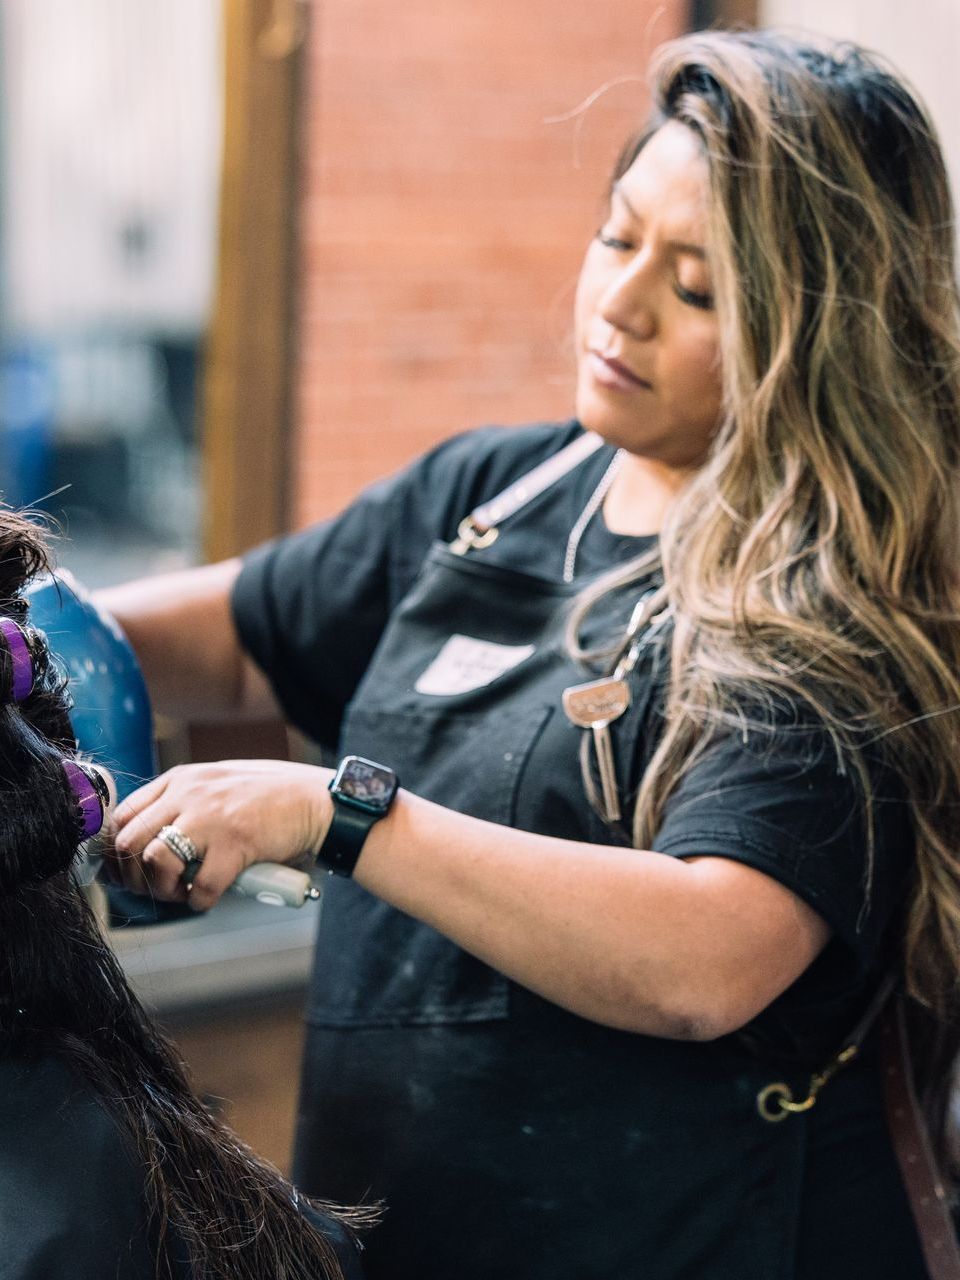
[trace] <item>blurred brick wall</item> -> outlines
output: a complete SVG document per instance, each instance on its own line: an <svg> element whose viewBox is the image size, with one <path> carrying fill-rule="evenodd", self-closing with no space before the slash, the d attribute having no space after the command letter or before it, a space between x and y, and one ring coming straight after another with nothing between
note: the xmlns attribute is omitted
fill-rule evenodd
<svg viewBox="0 0 960 1280"><path fill-rule="evenodd" d="M570 314L577 271L585 242L595 229L607 174L625 135L644 117L648 101L643 79L650 51L685 27L686 0L595 0L583 5L554 0L442 0L314 0L310 41L300 326L294 455L291 459L290 521L297 526L336 510L366 482L393 469L434 441L470 425L568 416L571 403ZM546 122L571 111L601 86L619 79L579 121Z"/></svg>

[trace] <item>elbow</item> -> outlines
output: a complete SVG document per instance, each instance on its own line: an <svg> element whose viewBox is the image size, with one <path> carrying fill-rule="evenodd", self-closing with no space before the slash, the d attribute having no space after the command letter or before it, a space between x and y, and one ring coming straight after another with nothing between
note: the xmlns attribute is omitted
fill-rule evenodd
<svg viewBox="0 0 960 1280"><path fill-rule="evenodd" d="M721 999L708 1003L704 1003L688 1012L682 1021L682 1034L675 1038L704 1043L716 1041L741 1031L761 1012L764 1006L732 998L728 995L727 999Z"/></svg>
<svg viewBox="0 0 960 1280"><path fill-rule="evenodd" d="M602 1020L616 1029L638 1034L677 1041L707 1043L719 1039L736 1028L708 1013L684 1011L674 1007L653 1007L648 1003L642 1006L632 1005L630 1014L625 1016L622 1008L616 1014Z"/></svg>
<svg viewBox="0 0 960 1280"><path fill-rule="evenodd" d="M726 1018L713 1009L687 1011L671 1010L662 1018L664 1030L659 1033L665 1038L696 1043L708 1043L718 1040L744 1026L744 1020Z"/></svg>
<svg viewBox="0 0 960 1280"><path fill-rule="evenodd" d="M712 982L690 989L685 1000L681 999L674 1011L677 1033L673 1038L702 1043L713 1042L739 1031L749 1023L761 1010L738 989L735 982L724 983Z"/></svg>
<svg viewBox="0 0 960 1280"><path fill-rule="evenodd" d="M687 983L675 981L652 999L650 989L635 992L621 1008L630 1008L631 1016L617 1020L623 1029L673 1040L706 1043L718 1040L739 1030L752 1020L760 1011L737 990L735 982L700 982L692 980Z"/></svg>
<svg viewBox="0 0 960 1280"><path fill-rule="evenodd" d="M709 1043L720 1039L741 1029L751 1019L747 1018L719 1016L712 1010L699 1015L693 1015L684 1021L681 1034L674 1038L701 1043Z"/></svg>

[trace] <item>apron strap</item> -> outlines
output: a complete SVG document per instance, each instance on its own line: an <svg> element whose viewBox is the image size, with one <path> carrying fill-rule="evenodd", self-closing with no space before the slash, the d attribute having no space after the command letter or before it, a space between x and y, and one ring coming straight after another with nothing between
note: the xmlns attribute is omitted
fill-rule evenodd
<svg viewBox="0 0 960 1280"><path fill-rule="evenodd" d="M788 1115L805 1112L813 1106L823 1085L856 1055L868 1031L879 1021L880 1057L885 1110L890 1136L929 1275L932 1280L960 1280L960 1249L948 1197L916 1091L903 995L895 993L896 977L888 973L842 1049L823 1070L814 1075L807 1098L795 1103L788 1085L779 1082L766 1086L757 1097L758 1110L765 1120L778 1123Z"/></svg>
<svg viewBox="0 0 960 1280"><path fill-rule="evenodd" d="M491 544L498 535L500 523L516 513L604 445L602 438L591 432L587 432L556 454L550 457L514 482L488 502L474 509L460 524L457 537L448 548L457 554L464 554L471 549L479 549Z"/></svg>
<svg viewBox="0 0 960 1280"><path fill-rule="evenodd" d="M887 1006L880 1024L882 1074L888 1125L926 1264L931 1280L960 1280L960 1250L946 1192L917 1096L909 1050L904 1003L902 996Z"/></svg>
<svg viewBox="0 0 960 1280"><path fill-rule="evenodd" d="M812 1074L806 1096L795 1100L791 1086L784 1081L776 1081L763 1087L758 1094L756 1101L758 1113L766 1122L779 1123L791 1115L803 1114L815 1106L821 1091L835 1075L858 1056L864 1040L888 1003L896 985L896 975L890 971L882 980L864 1012L839 1049L824 1067Z"/></svg>

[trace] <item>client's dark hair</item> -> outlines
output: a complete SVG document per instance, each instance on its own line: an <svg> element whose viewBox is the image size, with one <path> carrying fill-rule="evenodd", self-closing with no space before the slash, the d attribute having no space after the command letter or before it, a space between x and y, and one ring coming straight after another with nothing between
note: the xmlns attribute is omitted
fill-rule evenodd
<svg viewBox="0 0 960 1280"><path fill-rule="evenodd" d="M220 1280L337 1280L342 1274L332 1244L297 1209L298 1194L273 1168L259 1159L207 1111L188 1085L177 1051L157 1030L136 999L70 871L81 839L81 814L62 765L75 751L64 678L40 646L34 658L34 689L21 703L0 696L0 1049L54 1054L89 1082L133 1140L146 1172L147 1200L159 1241L157 1276L172 1274L165 1241L176 1240L178 1252L185 1250L196 1276ZM29 609L20 592L31 577L49 566L41 534L31 522L0 505L0 614L26 624ZM367 1209L347 1210L317 1206L349 1228L370 1223ZM11 656L6 645L0 643L0 691L11 688Z"/></svg>

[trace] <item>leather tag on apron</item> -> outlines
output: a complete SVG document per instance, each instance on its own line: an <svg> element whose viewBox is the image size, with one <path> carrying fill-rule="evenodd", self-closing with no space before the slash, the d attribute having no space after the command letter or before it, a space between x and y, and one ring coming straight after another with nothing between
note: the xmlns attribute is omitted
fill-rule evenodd
<svg viewBox="0 0 960 1280"><path fill-rule="evenodd" d="M415 688L418 693L427 695L448 696L469 692L484 687L531 656L535 650L535 645L504 645L460 634L454 634L446 641L437 655L416 681Z"/></svg>

